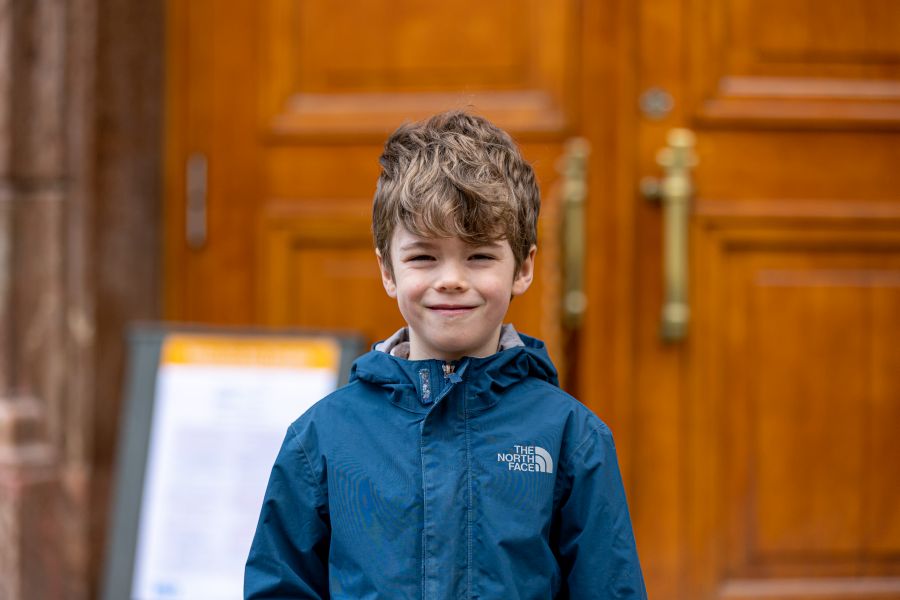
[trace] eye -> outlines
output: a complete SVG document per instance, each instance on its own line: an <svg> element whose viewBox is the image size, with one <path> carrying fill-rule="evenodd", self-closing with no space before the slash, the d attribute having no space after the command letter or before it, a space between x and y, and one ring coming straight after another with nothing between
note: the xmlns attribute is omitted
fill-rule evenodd
<svg viewBox="0 0 900 600"><path fill-rule="evenodd" d="M414 255L404 259L408 262L412 262L429 261L435 260L433 256L425 254L418 255Z"/></svg>
<svg viewBox="0 0 900 600"><path fill-rule="evenodd" d="M488 261L495 260L495 256L489 254L480 253L470 256L470 260L483 261Z"/></svg>

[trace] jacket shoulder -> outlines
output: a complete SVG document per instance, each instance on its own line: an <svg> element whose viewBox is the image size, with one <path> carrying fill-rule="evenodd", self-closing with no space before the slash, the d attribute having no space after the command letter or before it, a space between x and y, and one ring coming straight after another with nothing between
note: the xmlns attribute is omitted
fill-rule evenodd
<svg viewBox="0 0 900 600"><path fill-rule="evenodd" d="M588 429L600 433L611 435L609 427L590 409L581 401L552 383L537 378L529 377L520 382L518 389L525 392L537 394L544 403L555 405L561 410Z"/></svg>
<svg viewBox="0 0 900 600"><path fill-rule="evenodd" d="M354 403L365 397L369 397L373 395L373 387L360 380L355 380L338 388L317 401L298 418L297 422L307 419L321 417L320 413L327 412L332 410L345 408L350 404Z"/></svg>
<svg viewBox="0 0 900 600"><path fill-rule="evenodd" d="M291 432L299 438L299 443L311 453L315 453L322 432L328 432L351 411L358 412L361 405L372 403L382 396L376 388L363 382L357 380L341 387L327 395L313 404L290 425Z"/></svg>
<svg viewBox="0 0 900 600"><path fill-rule="evenodd" d="M519 393L532 399L536 404L535 409L545 416L548 421L560 423L562 428L561 450L563 463L571 461L593 441L599 442L604 446L613 447L613 435L606 423L581 401L553 384L537 378L526 378L515 388Z"/></svg>

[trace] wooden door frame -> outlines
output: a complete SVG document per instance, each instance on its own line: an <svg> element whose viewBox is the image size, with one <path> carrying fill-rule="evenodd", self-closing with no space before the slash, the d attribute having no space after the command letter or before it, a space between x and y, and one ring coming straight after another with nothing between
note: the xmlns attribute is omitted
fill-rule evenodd
<svg viewBox="0 0 900 600"><path fill-rule="evenodd" d="M658 322L639 323L643 314L658 312L662 305L661 274L656 266L659 285L643 297L638 285L642 256L659 256L659 235L639 237L640 223L659 219L659 211L640 196L639 182L649 161L639 135L642 125L638 102L642 82L641 36L654 33L640 32L640 4L622 0L585 4L583 80L592 79L603 83L585 87L582 112L592 111L597 118L585 119L583 135L592 143L587 218L586 294L590 298L581 340L581 376L580 398L608 424L614 433L644 574L651 592L662 597L685 597L687 534L684 507L684 437L679 435L684 395L683 367L688 359L689 344L657 345L650 360L638 360L649 343L658 343ZM659 132L684 123L684 107L677 107L664 119L653 125ZM660 57L673 80L653 85L675 85L683 74L674 51L670 57ZM660 0L664 22L678 22L682 4ZM656 401L661 396L667 397L664 407ZM649 365L653 377L642 376ZM669 90L678 98L680 90ZM666 390L662 396L652 392Z"/></svg>
<svg viewBox="0 0 900 600"><path fill-rule="evenodd" d="M580 341L581 383L578 397L604 419L614 432L620 452L620 462L628 491L632 493L634 442L633 401L634 345L632 325L635 312L633 304L635 249L634 230L637 216L635 180L637 144L633 134L637 125L635 100L637 96L633 52L635 48L635 11L632 2L611 0L603 3L585 3L583 21L584 53L582 59L582 81L598 81L598 85L584 86L581 114L592 113L596 118L584 119L581 133L591 144L586 216L587 240L585 291L589 299Z"/></svg>

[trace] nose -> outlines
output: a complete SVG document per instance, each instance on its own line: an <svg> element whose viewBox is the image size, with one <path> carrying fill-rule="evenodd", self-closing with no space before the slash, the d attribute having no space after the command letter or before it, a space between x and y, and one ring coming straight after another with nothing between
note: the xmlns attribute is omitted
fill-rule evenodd
<svg viewBox="0 0 900 600"><path fill-rule="evenodd" d="M443 292L454 292L465 291L468 286L463 268L454 261L448 261L440 268L435 284L436 289Z"/></svg>

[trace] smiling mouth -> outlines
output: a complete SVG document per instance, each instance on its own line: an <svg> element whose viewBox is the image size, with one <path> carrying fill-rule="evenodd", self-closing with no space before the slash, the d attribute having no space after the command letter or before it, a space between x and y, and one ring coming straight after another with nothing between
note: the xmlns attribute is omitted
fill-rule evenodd
<svg viewBox="0 0 900 600"><path fill-rule="evenodd" d="M431 310L447 314L458 314L466 312L474 309L474 306L446 305L436 305L427 307Z"/></svg>

